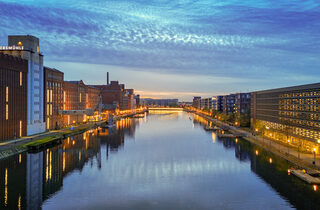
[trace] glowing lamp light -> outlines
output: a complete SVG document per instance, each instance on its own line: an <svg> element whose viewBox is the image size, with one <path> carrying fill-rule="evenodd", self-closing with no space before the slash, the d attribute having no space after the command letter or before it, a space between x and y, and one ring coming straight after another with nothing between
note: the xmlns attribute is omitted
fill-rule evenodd
<svg viewBox="0 0 320 210"><path fill-rule="evenodd" d="M317 185L313 185L313 190L316 191L317 191Z"/></svg>
<svg viewBox="0 0 320 210"><path fill-rule="evenodd" d="M317 141L320 145L320 139L319 139Z"/></svg>
<svg viewBox="0 0 320 210"><path fill-rule="evenodd" d="M272 158L269 158L269 163L271 164L273 162Z"/></svg>
<svg viewBox="0 0 320 210"><path fill-rule="evenodd" d="M235 142L238 143L238 138L235 138Z"/></svg>
<svg viewBox="0 0 320 210"><path fill-rule="evenodd" d="M270 129L270 127L266 126L266 129Z"/></svg>
<svg viewBox="0 0 320 210"><path fill-rule="evenodd" d="M256 132L258 132L258 129L255 129Z"/></svg>
<svg viewBox="0 0 320 210"><path fill-rule="evenodd" d="M259 155L259 151L257 149L255 152L256 155Z"/></svg>

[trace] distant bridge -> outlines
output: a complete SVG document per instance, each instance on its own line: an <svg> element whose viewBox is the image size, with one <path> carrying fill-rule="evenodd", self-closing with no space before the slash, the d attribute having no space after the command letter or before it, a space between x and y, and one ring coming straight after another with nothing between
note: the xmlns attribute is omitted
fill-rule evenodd
<svg viewBox="0 0 320 210"><path fill-rule="evenodd" d="M149 107L148 110L150 111L154 110L159 111L163 110L168 111L183 111L183 108L173 107Z"/></svg>

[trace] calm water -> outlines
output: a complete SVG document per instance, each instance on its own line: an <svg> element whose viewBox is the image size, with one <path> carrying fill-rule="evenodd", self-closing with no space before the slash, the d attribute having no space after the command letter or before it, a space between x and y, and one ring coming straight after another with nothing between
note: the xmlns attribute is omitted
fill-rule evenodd
<svg viewBox="0 0 320 210"><path fill-rule="evenodd" d="M25 153L0 161L0 204L2 208L23 209L154 209L313 209L320 208L319 190L314 191L313 186L305 184L296 178L287 174L287 169L291 167L287 162L241 139L218 139L215 133L207 132L203 129L207 123L204 119L182 112L155 112L142 119L128 119L119 121L115 129L99 131L95 130L64 140L62 144L53 148L35 154Z"/></svg>

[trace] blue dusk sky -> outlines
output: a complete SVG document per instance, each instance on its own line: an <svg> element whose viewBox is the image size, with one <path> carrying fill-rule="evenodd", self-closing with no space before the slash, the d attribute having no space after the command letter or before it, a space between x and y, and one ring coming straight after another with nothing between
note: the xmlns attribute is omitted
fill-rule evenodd
<svg viewBox="0 0 320 210"><path fill-rule="evenodd" d="M177 98L190 101L194 95L209 96L234 92L241 92L319 82L320 74L320 0L195 0L116 0L112 1L92 0L66 0L62 1L44 0L9 0L0 2L0 45L7 45L7 36L28 34L40 37L40 50L45 56L45 65L64 71L66 80L82 80L87 84L106 84L106 71L110 72L111 80L118 80L129 88L133 88L144 97L165 98Z"/></svg>

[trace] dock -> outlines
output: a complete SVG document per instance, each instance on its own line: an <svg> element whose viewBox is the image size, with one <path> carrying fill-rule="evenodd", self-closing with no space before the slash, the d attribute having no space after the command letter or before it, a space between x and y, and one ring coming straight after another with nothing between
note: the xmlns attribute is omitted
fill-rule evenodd
<svg viewBox="0 0 320 210"><path fill-rule="evenodd" d="M296 169L291 169L290 172L291 173L299 178L304 181L310 184L320 184L320 177L311 176L311 175L304 170ZM320 175L320 174L313 174L316 175Z"/></svg>

